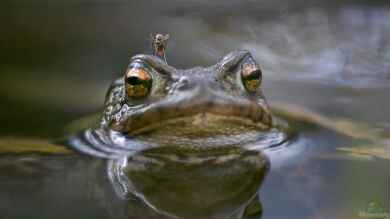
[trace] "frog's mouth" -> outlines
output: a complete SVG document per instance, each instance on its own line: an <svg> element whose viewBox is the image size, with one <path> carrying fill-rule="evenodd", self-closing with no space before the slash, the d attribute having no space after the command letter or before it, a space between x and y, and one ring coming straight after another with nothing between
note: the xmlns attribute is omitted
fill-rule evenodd
<svg viewBox="0 0 390 219"><path fill-rule="evenodd" d="M167 135L177 135L190 136L197 135L195 136L216 135L220 134L227 135L232 134L235 132L252 129L261 130L261 131L268 130L270 126L268 124L260 122L254 122L250 119L233 115L229 116L214 113L210 112L202 112L193 115L177 117L159 121L131 131L126 133L132 136L138 136L152 133L156 134L157 132L161 134L165 133Z"/></svg>
<svg viewBox="0 0 390 219"><path fill-rule="evenodd" d="M262 102L254 102L238 100L233 104L222 104L225 102L192 102L188 104L180 104L173 102L158 102L135 110L123 105L122 110L127 109L116 114L120 120L114 121L107 126L96 129L86 130L81 138L75 138L76 142L71 145L77 145L76 149L85 153L103 157L114 157L128 155L152 148L169 147L173 150L207 151L229 147L238 147L248 149L261 149L281 144L286 139L286 133L277 126L277 122L273 121L266 104L263 108Z"/></svg>
<svg viewBox="0 0 390 219"><path fill-rule="evenodd" d="M156 103L150 105L136 110L131 109L123 113L120 121L115 122L110 125L111 129L133 138L144 139L148 139L148 142L152 138L161 140L185 138L188 139L194 139L215 138L223 136L229 137L233 136L246 134L252 131L256 133L263 132L272 128L272 117L265 102L256 102L239 100L219 101L201 101L193 102L186 102L188 103L167 101Z"/></svg>

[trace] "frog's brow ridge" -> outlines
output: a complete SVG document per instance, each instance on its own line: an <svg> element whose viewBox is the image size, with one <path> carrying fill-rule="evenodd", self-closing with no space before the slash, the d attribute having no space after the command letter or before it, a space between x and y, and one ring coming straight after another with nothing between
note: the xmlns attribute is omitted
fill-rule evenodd
<svg viewBox="0 0 390 219"><path fill-rule="evenodd" d="M177 70L173 67L167 64L162 60L159 57L151 55L139 54L140 55L136 55L131 58L130 64L135 61L138 60L145 62L155 69L155 70L159 72L159 73L171 75L170 74L176 71Z"/></svg>
<svg viewBox="0 0 390 219"><path fill-rule="evenodd" d="M247 57L251 57L251 53L249 51L245 50L236 50L231 52L226 55L216 64L218 68L222 71L226 71L239 64L243 59Z"/></svg>

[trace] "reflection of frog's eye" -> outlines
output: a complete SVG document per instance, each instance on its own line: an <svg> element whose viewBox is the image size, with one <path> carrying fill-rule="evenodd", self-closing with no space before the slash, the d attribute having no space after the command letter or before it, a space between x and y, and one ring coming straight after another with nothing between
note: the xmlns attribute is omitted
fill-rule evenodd
<svg viewBox="0 0 390 219"><path fill-rule="evenodd" d="M151 76L145 69L141 68L132 68L128 69L125 75L125 87L127 96L131 98L142 98L147 96L150 92L152 85L152 78Z"/></svg>
<svg viewBox="0 0 390 219"><path fill-rule="evenodd" d="M260 86L262 78L262 73L259 67L255 65L251 64L244 64L242 67L241 76L243 84L246 90L250 92L256 92Z"/></svg>

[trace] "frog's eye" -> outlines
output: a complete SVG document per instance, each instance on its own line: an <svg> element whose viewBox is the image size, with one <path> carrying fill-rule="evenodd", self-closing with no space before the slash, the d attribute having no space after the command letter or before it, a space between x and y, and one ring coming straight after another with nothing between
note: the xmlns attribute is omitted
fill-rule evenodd
<svg viewBox="0 0 390 219"><path fill-rule="evenodd" d="M241 76L242 82L246 90L250 92L256 92L260 86L261 84L262 77L262 73L259 67L254 64L248 64L246 63L242 65L241 74Z"/></svg>
<svg viewBox="0 0 390 219"><path fill-rule="evenodd" d="M129 98L132 98L137 99L145 97L149 94L152 87L152 77L145 68L139 67L133 67L128 69L125 75L125 87L126 93Z"/></svg>

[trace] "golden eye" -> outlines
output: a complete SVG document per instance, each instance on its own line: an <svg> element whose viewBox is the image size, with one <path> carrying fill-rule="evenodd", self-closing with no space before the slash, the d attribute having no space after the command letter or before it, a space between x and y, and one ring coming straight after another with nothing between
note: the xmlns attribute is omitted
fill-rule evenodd
<svg viewBox="0 0 390 219"><path fill-rule="evenodd" d="M253 64L244 64L242 67L241 76L243 84L246 90L250 92L256 92L260 86L261 84L262 77L262 73L259 67Z"/></svg>
<svg viewBox="0 0 390 219"><path fill-rule="evenodd" d="M138 98L142 98L147 96L150 92L152 85L152 78L151 76L145 69L141 68L132 68L128 69L125 75L125 85L126 93L128 97L137 99Z"/></svg>

